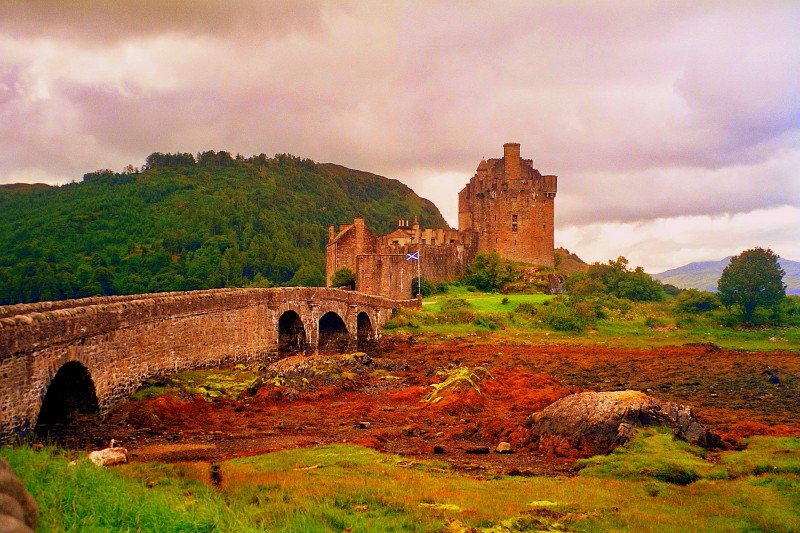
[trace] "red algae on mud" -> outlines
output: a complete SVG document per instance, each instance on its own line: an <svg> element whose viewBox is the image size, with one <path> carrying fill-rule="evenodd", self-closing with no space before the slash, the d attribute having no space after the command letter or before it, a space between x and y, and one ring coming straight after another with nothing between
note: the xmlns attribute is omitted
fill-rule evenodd
<svg viewBox="0 0 800 533"><path fill-rule="evenodd" d="M498 472L524 474L571 473L571 461L533 454L528 447L528 417L561 398L582 391L638 390L661 400L691 405L702 421L711 425L731 443L752 435L800 435L800 354L788 352L738 352L695 346L659 348L650 350L593 346L536 346L473 344L462 342L416 343L389 340L373 355L327 375L309 373L305 381L284 382L268 379L256 392L210 403L197 396L165 396L144 400L129 400L111 411L103 422L81 430L84 446L114 438L122 442L139 460L180 461L188 460L215 461L307 445L349 442L391 453L444 460L460 469L475 473ZM441 371L480 368L490 374L476 385L442 391L436 403L422 401L442 378ZM476 455L470 451L494 447L501 441L509 442L513 453ZM781 374L781 386L772 385L761 373L768 367Z"/></svg>

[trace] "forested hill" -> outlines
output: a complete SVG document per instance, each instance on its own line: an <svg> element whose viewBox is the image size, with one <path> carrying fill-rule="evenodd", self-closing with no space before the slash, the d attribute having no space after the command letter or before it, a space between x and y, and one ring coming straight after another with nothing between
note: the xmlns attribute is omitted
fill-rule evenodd
<svg viewBox="0 0 800 533"><path fill-rule="evenodd" d="M328 236L328 225L352 222L353 216L364 215L371 230L381 233L390 231L398 219L419 216L421 224L431 227L447 226L437 207L398 181L336 165L322 164L285 154L271 158L261 155L248 158L213 151L200 154L150 154L142 171L130 167L123 173L100 171L86 174L81 182L55 187L17 184L0 186L0 304L71 298L105 294L126 294L222 287L288 285L324 285L324 249Z"/></svg>

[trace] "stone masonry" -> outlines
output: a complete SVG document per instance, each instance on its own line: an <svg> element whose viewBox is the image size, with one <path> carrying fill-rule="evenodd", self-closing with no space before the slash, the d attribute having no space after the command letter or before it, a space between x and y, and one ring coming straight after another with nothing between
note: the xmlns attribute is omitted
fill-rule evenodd
<svg viewBox="0 0 800 533"><path fill-rule="evenodd" d="M356 350L363 341L374 339L394 308L419 305L415 300L399 301L347 291L318 288L226 289L130 296L104 297L0 307L0 441L25 433L34 427L45 395L56 373L67 363L77 362L86 369L93 383L101 413L132 393L149 377L185 369L270 358L279 351L279 323L287 316L297 319L294 327L302 330L302 348L314 350L325 333L322 325L332 323L327 317L337 317L343 333L351 338L350 346Z"/></svg>
<svg viewBox="0 0 800 533"><path fill-rule="evenodd" d="M520 158L520 144L507 142L504 146L504 157L500 159L481 160L476 173L459 193L459 231L477 233L478 252L497 251L504 259L552 267L554 263L554 200L557 188L557 177L553 175L543 175L533 167L533 160Z"/></svg>
<svg viewBox="0 0 800 533"><path fill-rule="evenodd" d="M364 217L356 217L352 223L329 227L329 242L326 249L326 278L329 284L334 273L341 268L348 268L356 274L356 291L398 299L408 298L412 293L412 282L417 277L418 267L422 277L432 282L449 281L462 277L477 252L497 251L505 259L550 267L554 266L554 202L557 186L557 176L543 175L533 167L533 160L520 158L520 144L506 143L502 159L481 160L475 174L459 193L459 230L421 228L417 221L400 220L396 229L387 235L377 236L367 229ZM407 254L419 253L419 263L407 260Z"/></svg>

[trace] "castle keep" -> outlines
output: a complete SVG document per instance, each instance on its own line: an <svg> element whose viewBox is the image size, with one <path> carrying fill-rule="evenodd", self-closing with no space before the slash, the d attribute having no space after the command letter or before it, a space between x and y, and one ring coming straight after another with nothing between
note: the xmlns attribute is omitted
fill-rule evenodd
<svg viewBox="0 0 800 533"><path fill-rule="evenodd" d="M556 193L557 179L555 175L543 175L533 167L533 160L520 158L520 144L507 142L504 146L504 157L500 159L481 160L476 173L459 193L459 232L477 234L478 252L496 251L503 257L509 260L553 267L554 263L554 200Z"/></svg>
<svg viewBox="0 0 800 533"><path fill-rule="evenodd" d="M376 236L367 228L363 217L358 217L350 224L329 227L329 242L326 248L326 278L329 286L333 275L339 269L348 268L356 274L356 291L393 298L408 298L412 290L411 284L419 269L423 278L435 283L460 278L477 252L495 251L508 260L552 267L554 263L554 200L557 190L557 176L543 175L534 167L532 159L521 159L519 143L506 143L503 158L481 161L474 175L458 195L458 229L422 229L417 221L400 220L396 229L385 236ZM407 259L407 255L419 252L419 262Z"/></svg>

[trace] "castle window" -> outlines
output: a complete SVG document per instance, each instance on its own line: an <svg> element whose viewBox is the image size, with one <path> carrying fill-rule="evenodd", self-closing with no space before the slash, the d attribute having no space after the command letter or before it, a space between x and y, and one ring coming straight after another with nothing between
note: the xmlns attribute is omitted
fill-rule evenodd
<svg viewBox="0 0 800 533"><path fill-rule="evenodd" d="M516 223L512 223L512 232L517 232L518 230L518 224Z"/></svg>
<svg viewBox="0 0 800 533"><path fill-rule="evenodd" d="M426 244L426 239L421 239L421 244Z"/></svg>
<svg viewBox="0 0 800 533"><path fill-rule="evenodd" d="M514 223L518 222L518 216L517 214L513 214L512 217L512 222Z"/></svg>
<svg viewBox="0 0 800 533"><path fill-rule="evenodd" d="M398 240L394 240L393 243L393 245L399 245L399 241Z"/></svg>

